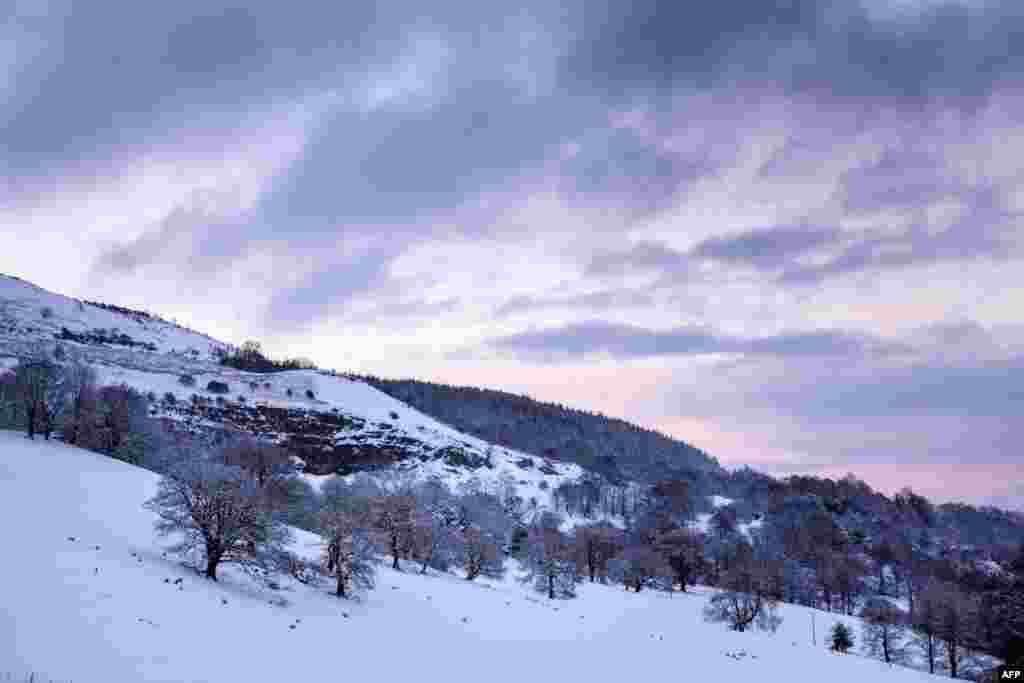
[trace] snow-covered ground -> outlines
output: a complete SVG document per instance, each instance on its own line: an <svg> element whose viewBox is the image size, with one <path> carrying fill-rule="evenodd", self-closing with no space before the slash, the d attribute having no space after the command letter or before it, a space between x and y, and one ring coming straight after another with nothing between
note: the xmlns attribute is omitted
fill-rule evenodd
<svg viewBox="0 0 1024 683"><path fill-rule="evenodd" d="M84 303L78 300L51 292L21 279L0 274L0 337L10 341L54 341L54 335L66 328L71 332L78 334L100 330L128 335L134 342L152 344L158 353L208 362L212 349L226 346L210 337L159 318L125 314ZM129 350L140 354L139 348L121 347L115 344L105 349L113 355Z"/></svg>
<svg viewBox="0 0 1024 683"><path fill-rule="evenodd" d="M925 674L853 655L841 656L827 652L821 640L835 616L816 611L817 647L811 644L811 610L783 605L784 622L776 634L736 633L701 619L705 594L627 593L612 587L584 585L575 601L546 602L513 581L468 583L454 576L427 576L381 569L377 587L360 603L337 600L320 589L285 580L280 591L257 587L230 570L215 584L164 556L152 532L153 515L141 507L156 487L156 475L59 442L31 442L14 432L0 432L0 514L5 562L0 563L0 675L33 673L78 683L145 681L419 680L472 681L574 680L601 681L680 679L692 681L745 680L795 683L935 680ZM316 553L315 539L305 534L298 543L306 553Z"/></svg>

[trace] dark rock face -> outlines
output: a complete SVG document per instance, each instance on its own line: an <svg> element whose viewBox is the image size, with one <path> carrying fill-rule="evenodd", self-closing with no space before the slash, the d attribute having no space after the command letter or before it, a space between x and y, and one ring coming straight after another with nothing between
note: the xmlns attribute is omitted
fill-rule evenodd
<svg viewBox="0 0 1024 683"><path fill-rule="evenodd" d="M151 352L158 351L154 343L136 341L126 334L112 331L98 330L82 333L75 333L62 326L60 334L55 332L54 336L57 340L72 341L80 344L95 345L114 345L132 348L138 347Z"/></svg>
<svg viewBox="0 0 1024 683"><path fill-rule="evenodd" d="M160 407L163 415L175 417L179 425L194 429L204 422L220 424L225 431L246 433L259 438L273 441L304 462L303 471L313 475L348 474L385 468L414 457L423 462L441 459L450 467L474 469L494 467L489 458L454 445L439 448L411 436L390 424L370 422L335 410L324 412L237 402L226 400L219 404L200 398L189 403L164 399Z"/></svg>

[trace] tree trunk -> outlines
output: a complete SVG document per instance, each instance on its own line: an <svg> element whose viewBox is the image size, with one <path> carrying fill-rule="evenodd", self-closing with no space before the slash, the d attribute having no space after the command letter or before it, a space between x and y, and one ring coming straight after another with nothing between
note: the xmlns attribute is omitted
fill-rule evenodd
<svg viewBox="0 0 1024 683"><path fill-rule="evenodd" d="M346 597L345 580L344 575L339 571L337 575L337 580L335 596L342 598Z"/></svg>
<svg viewBox="0 0 1024 683"><path fill-rule="evenodd" d="M76 394L73 406L73 417L71 421L71 428L67 440L70 445L77 445L79 428L81 420L81 396Z"/></svg>
<svg viewBox="0 0 1024 683"><path fill-rule="evenodd" d="M208 554L206 572L206 577L214 581L217 581L217 577L216 572L219 561L219 557L214 554Z"/></svg>
<svg viewBox="0 0 1024 683"><path fill-rule="evenodd" d="M554 576L550 574L548 576L548 595L549 599L555 599L554 588Z"/></svg>
<svg viewBox="0 0 1024 683"><path fill-rule="evenodd" d="M35 428L36 407L34 402L29 402L27 406L27 437L34 440Z"/></svg>

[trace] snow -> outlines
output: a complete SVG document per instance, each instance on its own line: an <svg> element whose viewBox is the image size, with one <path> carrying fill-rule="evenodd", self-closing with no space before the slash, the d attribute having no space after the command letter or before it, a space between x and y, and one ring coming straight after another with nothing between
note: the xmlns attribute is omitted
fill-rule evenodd
<svg viewBox="0 0 1024 683"><path fill-rule="evenodd" d="M718 508L730 505L735 501L733 499L718 495L714 495L710 497L713 507Z"/></svg>
<svg viewBox="0 0 1024 683"><path fill-rule="evenodd" d="M880 680L902 683L937 679L855 655L840 656L827 652L822 642L832 616L817 612L818 646L810 644L810 609L782 606L783 623L777 634L735 633L700 618L707 591L688 594L627 593L618 588L584 584L576 601L548 602L511 580L469 583L456 577L380 570L377 587L361 602L341 601L326 594L327 587L311 588L286 579L278 591L256 586L229 569L216 584L164 556L152 532L153 515L141 507L156 487L156 475L58 442L29 441L15 432L0 432L0 505L6 561L0 564L4 606L0 613L0 675L35 674L78 683L137 681L299 681L323 678L469 681L578 680L601 681L657 679L674 670L689 680L747 679L771 682L857 683ZM304 534L296 543L307 553L315 553L316 539Z"/></svg>
<svg viewBox="0 0 1024 683"><path fill-rule="evenodd" d="M249 404L321 412L336 412L365 421L364 429L339 431L335 444L381 445L381 425L387 425L388 434L418 442L426 454L453 447L477 458L487 457L493 466L474 469L449 465L445 460L408 458L393 468L417 479L440 476L453 488L477 482L482 489L496 492L511 484L525 501L536 500L538 509L553 507L552 493L561 483L579 478L584 471L575 464L554 462L488 443L441 423L365 383L313 370L298 370L267 374L244 372L220 365L212 359L212 350L230 346L162 319L128 315L79 302L11 276L0 275L0 368L13 367L19 358L36 356L42 348L52 350L62 327L78 334L115 329L137 342L155 345L156 352L136 347L60 342L68 349L96 368L99 384L125 384L145 394L151 392L160 398L169 393L185 403L193 393L213 398L204 388L212 380L228 383L231 392L224 397L231 402L241 395ZM195 377L195 387L185 387L177 381L183 373ZM318 487L326 477L307 475L306 480ZM178 420L176 414L156 414Z"/></svg>
<svg viewBox="0 0 1024 683"><path fill-rule="evenodd" d="M0 341L54 341L54 333L60 333L62 326L75 333L114 329L131 337L134 341L154 344L162 355L178 356L183 360L190 358L189 351L195 349L197 359L208 360L212 349L227 346L209 337L162 319L127 315L82 303L75 299L51 292L23 280L0 274ZM114 357L122 355L128 348L112 346L105 349L89 346L91 355L99 355L103 351ZM46 318L41 314L45 307L51 314ZM131 352L137 354L148 353L135 348Z"/></svg>

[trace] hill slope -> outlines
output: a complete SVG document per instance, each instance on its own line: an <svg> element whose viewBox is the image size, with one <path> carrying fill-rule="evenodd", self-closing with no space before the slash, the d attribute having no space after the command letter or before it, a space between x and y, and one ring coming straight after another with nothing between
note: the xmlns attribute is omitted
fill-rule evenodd
<svg viewBox="0 0 1024 683"><path fill-rule="evenodd" d="M611 481L629 480L647 483L683 474L686 478L699 479L701 475L723 476L724 472L717 461L706 453L684 442L622 420L568 408L501 391L462 386L453 386L408 379L398 380L368 376L360 378L380 390L464 432L498 444L575 463L589 470L598 472Z"/></svg>
<svg viewBox="0 0 1024 683"><path fill-rule="evenodd" d="M22 359L52 354L58 345L96 368L100 384L125 384L144 394L152 394L150 414L173 428L190 430L232 428L261 435L280 444L302 462L309 477L351 473L358 470L392 469L423 477L438 475L455 487L474 478L490 488L506 481L514 483L525 500L536 499L540 506L548 505L552 490L583 473L580 467L495 446L478 437L463 434L363 382L316 370L296 370L267 374L241 371L219 364L218 355L234 347L147 313L80 301L51 292L19 279L0 275L0 370ZM225 385L227 393L219 394L207 389L210 381ZM195 382L187 387L180 382L181 375L189 375Z"/></svg>
<svg viewBox="0 0 1024 683"><path fill-rule="evenodd" d="M165 558L151 531L153 516L141 507L156 485L154 474L60 443L31 442L12 432L0 432L0 507L7 561L0 564L4 608L0 612L0 671L20 675L29 671L77 683L136 681L299 681L323 678L473 681L572 680L659 680L667 674L689 680L746 679L782 683L889 681L893 683L934 680L931 676L855 656L832 656L819 644L831 616L818 613L819 646L808 644L809 610L783 605L783 625L775 635L736 634L699 618L705 598L695 594L672 597L652 592L635 594L604 586L584 586L578 600L555 603L540 600L514 582L469 584L453 576L424 576L381 569L378 587L361 603L338 601L321 590L288 581L277 591L257 587L229 570L218 585ZM316 554L315 538L301 534L295 545L306 554Z"/></svg>

